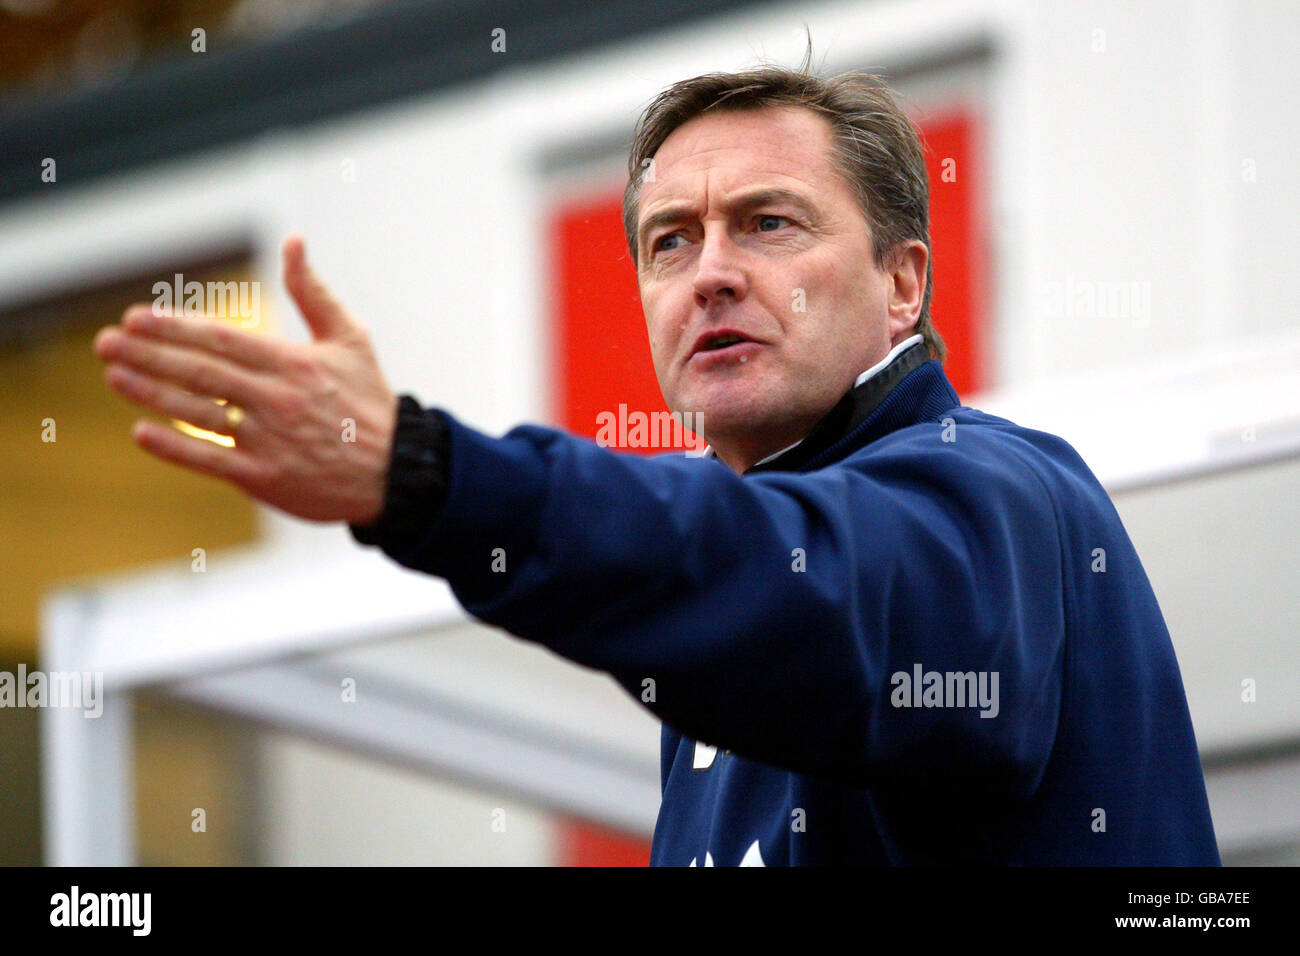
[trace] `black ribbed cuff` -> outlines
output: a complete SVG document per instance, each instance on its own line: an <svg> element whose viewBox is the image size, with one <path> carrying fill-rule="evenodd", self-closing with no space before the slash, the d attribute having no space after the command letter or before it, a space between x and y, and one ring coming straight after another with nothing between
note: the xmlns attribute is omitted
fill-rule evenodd
<svg viewBox="0 0 1300 956"><path fill-rule="evenodd" d="M439 412L433 409L426 410L411 395L401 395L399 401L382 514L374 523L365 526L349 525L352 535L360 544L380 546L386 553L403 552L417 545L434 523L446 497L449 473L448 464L449 439L446 426Z"/></svg>

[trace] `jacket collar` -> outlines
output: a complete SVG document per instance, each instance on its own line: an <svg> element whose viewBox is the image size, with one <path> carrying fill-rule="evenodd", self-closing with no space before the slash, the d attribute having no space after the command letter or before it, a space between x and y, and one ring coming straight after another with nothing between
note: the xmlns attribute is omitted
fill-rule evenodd
<svg viewBox="0 0 1300 956"><path fill-rule="evenodd" d="M883 366L867 371L801 442L750 467L744 474L778 471L804 471L822 467L889 432L918 422L936 420L941 412L959 406L959 399L937 360L928 359L928 349L923 341L913 341L884 361Z"/></svg>

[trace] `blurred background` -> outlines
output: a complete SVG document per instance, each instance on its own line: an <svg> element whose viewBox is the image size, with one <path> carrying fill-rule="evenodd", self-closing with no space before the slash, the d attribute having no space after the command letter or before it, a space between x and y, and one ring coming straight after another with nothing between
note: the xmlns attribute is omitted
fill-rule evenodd
<svg viewBox="0 0 1300 956"><path fill-rule="evenodd" d="M1292 267L1300 215L1297 14L1291 2L718 2L384 2L0 0L0 670L103 673L103 716L62 708L0 707L0 863L644 865L659 799L657 722L607 678L467 620L440 581L406 572L353 544L345 528L309 525L261 508L226 486L154 461L128 438L136 410L108 390L90 346L94 332L163 283L227 283L260 295L259 330L298 339L306 334L279 281L279 242L300 229L317 272L372 331L390 382L488 432L533 420L594 436L599 411L662 409L620 219L627 149L638 112L671 81L768 59L797 66L810 30L820 69L882 72L903 95L927 142L931 176L935 322L949 347L948 374L965 403L1066 437L1107 485L1153 581L1181 663L1226 864L1300 864L1300 543L1300 297Z"/></svg>

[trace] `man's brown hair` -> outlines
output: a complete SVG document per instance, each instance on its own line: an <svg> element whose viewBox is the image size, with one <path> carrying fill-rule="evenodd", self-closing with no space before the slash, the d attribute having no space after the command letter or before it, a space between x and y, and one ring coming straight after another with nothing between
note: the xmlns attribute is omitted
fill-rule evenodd
<svg viewBox="0 0 1300 956"><path fill-rule="evenodd" d="M638 262L637 228L641 181L663 141L679 126L709 111L744 110L786 106L804 107L826 117L832 126L833 160L858 198L859 205L872 231L874 260L879 268L891 268L900 243L915 239L930 247L928 181L920 135L880 76L854 71L824 79L809 71L812 55L811 38L803 63L795 70L773 65L737 73L712 73L677 82L660 93L646 108L637 123L628 160L628 181L623 200L623 216L628 246L634 263ZM926 289L914 332L922 334L931 356L942 361L947 349L930 318L933 265L932 258L927 260Z"/></svg>

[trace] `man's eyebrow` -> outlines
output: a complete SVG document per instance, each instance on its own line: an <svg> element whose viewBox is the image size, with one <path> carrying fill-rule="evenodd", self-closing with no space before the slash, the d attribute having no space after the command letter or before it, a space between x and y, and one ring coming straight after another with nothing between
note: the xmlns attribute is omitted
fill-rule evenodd
<svg viewBox="0 0 1300 956"><path fill-rule="evenodd" d="M796 207L815 225L822 219L812 202L799 193L780 187L764 187L735 196L728 204L733 209L744 210L766 205L789 204ZM655 229L683 221L691 214L694 204L682 202L672 204L647 216L638 230L638 242L641 246Z"/></svg>

